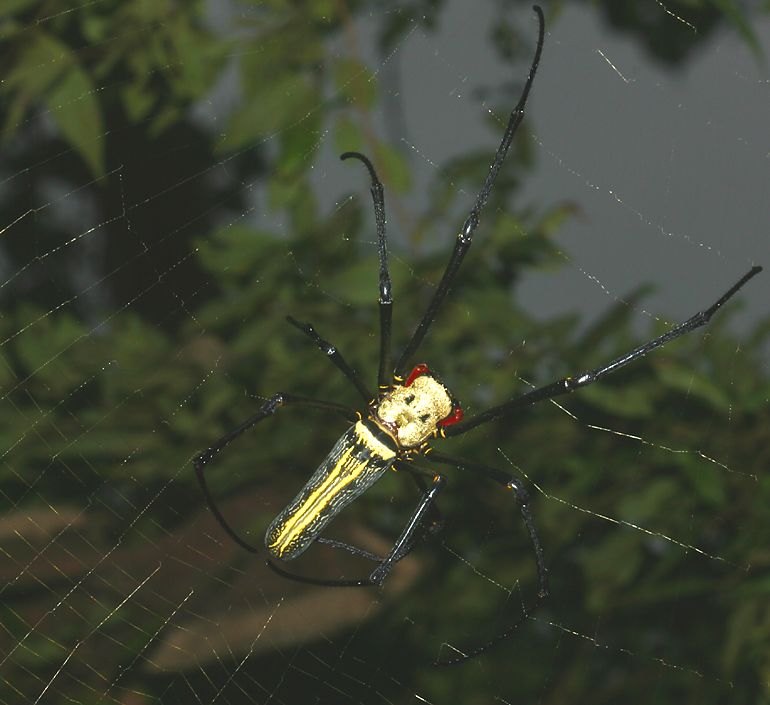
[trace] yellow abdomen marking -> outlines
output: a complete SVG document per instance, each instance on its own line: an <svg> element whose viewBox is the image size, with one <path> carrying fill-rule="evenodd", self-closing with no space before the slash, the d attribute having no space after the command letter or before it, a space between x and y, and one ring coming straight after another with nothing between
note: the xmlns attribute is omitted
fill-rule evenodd
<svg viewBox="0 0 770 705"><path fill-rule="evenodd" d="M361 420L341 439L308 483L292 502L277 518L268 530L267 547L270 553L280 558L292 558L304 549L332 516L373 482L388 468L397 453L377 439Z"/></svg>

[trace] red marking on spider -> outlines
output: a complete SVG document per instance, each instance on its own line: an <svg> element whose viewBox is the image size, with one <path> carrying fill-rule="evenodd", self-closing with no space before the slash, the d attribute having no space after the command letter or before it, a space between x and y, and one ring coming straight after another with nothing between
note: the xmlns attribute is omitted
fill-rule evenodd
<svg viewBox="0 0 770 705"><path fill-rule="evenodd" d="M463 409L458 405L454 409L451 415L440 421L436 423L438 427L444 427L455 424L463 419L464 415Z"/></svg>
<svg viewBox="0 0 770 705"><path fill-rule="evenodd" d="M431 373L427 365L427 364L422 363L415 366L404 384L404 387L409 387L414 381L417 377Z"/></svg>

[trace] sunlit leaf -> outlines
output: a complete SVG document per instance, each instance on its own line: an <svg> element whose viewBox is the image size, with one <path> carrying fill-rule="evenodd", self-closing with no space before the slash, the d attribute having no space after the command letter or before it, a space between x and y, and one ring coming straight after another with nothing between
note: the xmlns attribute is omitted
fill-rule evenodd
<svg viewBox="0 0 770 705"><path fill-rule="evenodd" d="M395 193L405 193L411 188L412 180L407 160L404 153L381 142L375 145L375 164L379 167L381 180Z"/></svg>
<svg viewBox="0 0 770 705"><path fill-rule="evenodd" d="M347 116L343 116L336 121L334 131L334 139L336 151L343 153L347 151L365 151L364 144L365 144L363 135L357 122Z"/></svg>
<svg viewBox="0 0 770 705"><path fill-rule="evenodd" d="M104 176L104 132L103 121L99 103L88 75L75 64L68 69L61 80L57 82L53 90L47 94L46 99L55 120L65 138L82 157L95 177Z"/></svg>
<svg viewBox="0 0 770 705"><path fill-rule="evenodd" d="M334 66L334 77L337 90L352 104L369 110L375 103L377 96L377 86L374 75L361 62L351 58L341 57L336 60Z"/></svg>
<svg viewBox="0 0 770 705"><path fill-rule="evenodd" d="M272 136L284 128L300 124L318 106L319 98L317 87L304 75L281 73L262 84L260 92L249 100L240 110L233 114L219 146L223 150L230 150L249 145L255 146L261 138Z"/></svg>
<svg viewBox="0 0 770 705"><path fill-rule="evenodd" d="M692 396L700 399L714 408L728 413L730 406L730 399L722 389L704 375L695 373L690 366L682 363L672 363L658 365L658 376L662 383L688 397Z"/></svg>

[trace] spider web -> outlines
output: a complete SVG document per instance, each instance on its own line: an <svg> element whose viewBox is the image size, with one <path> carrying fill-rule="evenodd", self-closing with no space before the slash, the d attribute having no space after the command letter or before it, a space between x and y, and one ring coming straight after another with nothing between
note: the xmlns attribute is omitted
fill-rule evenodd
<svg viewBox="0 0 770 705"><path fill-rule="evenodd" d="M462 667L434 670L429 664L491 638L531 606L535 587L532 552L509 494L452 470L440 504L446 530L402 561L382 591L315 588L282 580L229 541L204 507L190 467L193 456L281 390L358 403L345 381L283 320L286 313L312 322L372 384L376 368L376 255L366 174L336 157L345 148L372 153L385 183L395 296L394 342L402 346L441 273L457 227L475 195L530 61L537 26L528 5L347 8L342 4L291 17L284 27L263 6L212 3L192 24L160 5L123 16L109 3L87 3L54 13L16 1L21 20L8 33L25 39L31 58L15 43L3 88L6 135L0 177L3 470L0 703L410 703L574 701L655 702L755 702L768 696L766 591L768 374L766 334L767 273L757 277L713 323L604 383L449 443L446 452L471 457L525 479L550 571L552 597L509 638ZM672 5L650 1L635 31L615 32L595 9L546 8L546 45L526 117L454 292L420 352L472 412L523 389L597 365L708 305L754 264L767 264L766 221L768 78L749 41L720 16L690 19ZM316 413L286 410L235 444L208 472L224 513L253 543L345 428ZM331 536L384 554L418 499L414 487L395 476L384 480L335 521ZM319 546L300 561L297 573L328 578L366 576L369 563ZM132 45L129 75L114 72L99 86L61 68ZM672 69L650 57L656 26L699 37ZM277 73L274 92L263 84L271 61L309 65L316 85ZM754 42L766 48L770 22L751 15ZM489 38L492 30L513 55L502 61ZM123 112L95 118L91 102ZM89 16L77 33L69 21ZM322 30L342 13L336 32Z"/></svg>

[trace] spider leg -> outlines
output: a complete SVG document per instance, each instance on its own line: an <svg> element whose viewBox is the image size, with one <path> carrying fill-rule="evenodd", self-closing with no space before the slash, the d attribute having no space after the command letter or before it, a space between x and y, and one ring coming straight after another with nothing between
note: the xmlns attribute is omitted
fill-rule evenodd
<svg viewBox="0 0 770 705"><path fill-rule="evenodd" d="M354 555L359 556L378 563L383 560L383 557L361 548L339 541L322 537L314 539L316 543L324 544L336 549L344 550Z"/></svg>
<svg viewBox="0 0 770 705"><path fill-rule="evenodd" d="M425 528L425 533L426 537L432 536L440 533L445 524L445 520L436 502L432 502L429 510L432 515L427 526ZM426 472L412 469L408 463L401 463L394 469L407 472L414 480L418 488L424 495L428 490L425 480Z"/></svg>
<svg viewBox="0 0 770 705"><path fill-rule="evenodd" d="M437 495L445 484L445 477L434 473L431 485L423 494L418 504L404 528L388 554L384 559L379 559L379 564L367 578L344 580L310 578L289 572L280 567L270 560L266 561L267 566L282 577L306 584L331 587L360 587L381 586L396 563L406 556L416 546L415 536L425 516L434 502ZM349 545L325 539L321 542L349 551L354 554L370 558L373 554Z"/></svg>
<svg viewBox="0 0 770 705"><path fill-rule="evenodd" d="M374 584L367 578L358 580L354 579L341 579L337 580L333 579L312 578L289 572L285 570L269 559L265 561L268 568L283 578L304 584L326 587L369 587ZM360 550L345 544L346 549L355 554Z"/></svg>
<svg viewBox="0 0 770 705"><path fill-rule="evenodd" d="M420 537L414 537L408 547L403 552L401 558L409 553L424 539L431 537L437 534L443 529L445 522L444 518L435 501L430 504L429 510L433 515L429 522L428 526L424 527L424 535ZM385 559L383 557L349 544L335 540L319 537L316 542L347 551L352 554L360 556L379 563ZM412 469L406 463L401 463L397 469L407 472L414 480L419 490L424 494L429 491L424 478L427 472Z"/></svg>
<svg viewBox="0 0 770 705"><path fill-rule="evenodd" d="M391 281L387 261L386 221L383 189L382 185L370 160L363 154L351 151L344 153L339 157L343 160L354 158L362 162L368 170L371 181L370 191L372 196L376 222L379 263L379 300L380 326L380 346L378 376L378 386L380 393L390 387L392 373L391 344L392 311L393 305Z"/></svg>
<svg viewBox="0 0 770 705"><path fill-rule="evenodd" d="M521 483L511 475L495 468L434 452L432 452L424 458L431 462L450 465L462 470L466 470L483 475L512 491L518 502L520 512L534 550L539 587L536 602L529 610L525 610L518 620L490 640L471 649L459 656L441 661L437 661L432 665L439 666L459 664L484 652L516 631L549 594L548 573L544 560L542 547L529 506L529 495Z"/></svg>
<svg viewBox="0 0 770 705"><path fill-rule="evenodd" d="M380 564L372 573L369 578L373 584L381 585L395 564L405 556L413 547L412 540L419 527L446 481L442 475L434 474L431 485L424 493L419 503L387 557Z"/></svg>
<svg viewBox="0 0 770 705"><path fill-rule="evenodd" d="M537 14L539 25L539 35L535 52L524 88L517 104L511 113L505 132L490 167L483 185L469 214L457 238L444 274L424 314L396 365L394 374L398 377L403 377L406 368L419 347L442 304L472 243L473 236L479 224L481 213L486 203L499 171L504 161L514 136L523 119L525 106L540 59L544 40L544 16L541 8L536 5L532 7Z"/></svg>
<svg viewBox="0 0 770 705"><path fill-rule="evenodd" d="M520 408L545 400L569 393L579 388L593 383L606 375L610 374L674 339L707 324L711 317L753 277L763 270L761 266L754 266L709 308L699 312L684 322L676 326L660 336L613 360L595 369L573 376L569 376L547 385L529 391L502 404L492 407L457 424L446 428L443 433L446 437L459 435L487 422L508 416Z"/></svg>
<svg viewBox="0 0 770 705"><path fill-rule="evenodd" d="M330 360L356 388L364 400L367 405L372 402L373 396L361 380L355 370L350 367L341 354L331 343L321 338L311 324L299 322L291 316L286 316L286 320L291 324L300 330L313 340L319 349L327 355Z"/></svg>
<svg viewBox="0 0 770 705"><path fill-rule="evenodd" d="M285 405L294 405L321 409L341 414L350 421L354 421L359 417L355 411L343 405L285 393L277 393L270 398L256 413L233 430L223 436L206 450L197 456L194 461L194 468L209 509L230 538L243 548L252 553L259 553L258 549L241 538L229 525L219 510L207 486L204 474L205 466L234 440Z"/></svg>

